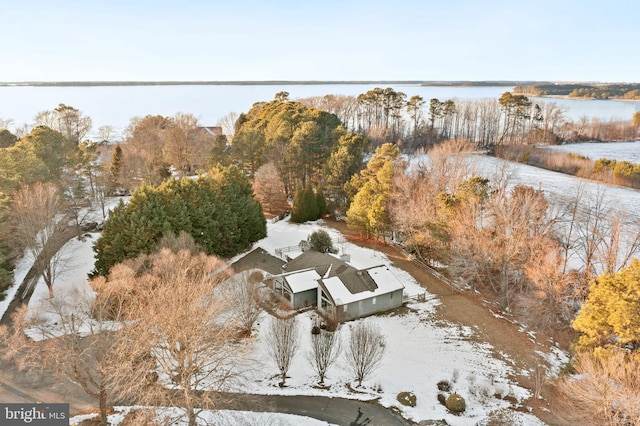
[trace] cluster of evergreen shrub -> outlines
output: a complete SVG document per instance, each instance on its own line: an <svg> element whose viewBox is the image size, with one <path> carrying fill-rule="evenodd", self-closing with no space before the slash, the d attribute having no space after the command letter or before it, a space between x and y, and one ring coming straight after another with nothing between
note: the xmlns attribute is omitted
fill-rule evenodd
<svg viewBox="0 0 640 426"><path fill-rule="evenodd" d="M206 176L201 176L196 179L169 180L156 187L143 186L136 190L127 204L121 202L110 215L104 226L101 238L95 244L96 261L94 274L106 276L110 268L126 259L136 258L140 253L153 253L160 239L167 233L177 234L183 231L192 236L197 244L202 247L207 254L230 257L248 248L250 244L266 236L266 222L260 204L255 198L250 182L238 167L231 166L212 171Z"/></svg>

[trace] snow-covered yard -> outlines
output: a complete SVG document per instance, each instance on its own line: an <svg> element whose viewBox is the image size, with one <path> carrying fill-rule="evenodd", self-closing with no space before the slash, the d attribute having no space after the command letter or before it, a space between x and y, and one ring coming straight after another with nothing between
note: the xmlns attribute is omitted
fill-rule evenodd
<svg viewBox="0 0 640 426"><path fill-rule="evenodd" d="M349 338L349 329L358 321L371 323L379 327L386 339L385 355L380 365L365 381L362 388L358 388L345 360L340 358L335 366L329 369L325 383L329 389L319 387L307 355L310 351L311 334L314 312L298 315L301 327L299 347L288 376L285 389L280 387L275 364L269 362L264 337L270 318L266 313L262 315L256 328L256 352L264 364L242 390L252 393L320 395L362 399L378 399L386 407L394 406L400 409L405 417L418 421L429 419L445 419L450 425L466 425L481 422L491 412L510 405L503 397L510 397L520 401L529 397L529 392L513 383L508 377L515 372L512 364L492 357L492 346L469 340L474 331L467 328L435 321L435 308L440 301L428 293L424 303L411 302L406 308L345 323L339 330L343 343ZM290 245L307 238L312 232L322 227L335 239L341 236L336 230L317 224L298 225L283 221L269 224L268 237L255 244L273 253L276 248ZM344 242L340 248L350 255L352 265L361 268L391 263L383 253ZM439 391L437 385L442 379L450 382L453 390L463 396L467 403L467 410L460 416L452 415L437 399ZM425 291L407 272L391 266L391 271L405 284L405 294L412 297ZM414 392L417 402L416 407L405 407L395 399L399 392ZM532 425L542 424L532 416L519 415L522 421Z"/></svg>
<svg viewBox="0 0 640 426"><path fill-rule="evenodd" d="M377 399L385 407L397 407L405 417L417 421L429 419L445 419L449 425L483 424L492 411L506 411L512 424L538 425L543 424L532 415L510 410L532 395L529 391L517 385L512 378L515 374L528 374L523 371L515 371L515 365L503 354L497 359L490 344L478 343L473 330L438 320L435 307L440 303L435 295L427 294L423 303L410 302L405 308L345 323L339 331L344 345L354 324L361 321L373 324L381 330L386 339L385 354L379 367L357 389L355 380L343 357L328 370L324 387L319 387L308 357L314 313L299 314L300 329L299 346L284 388L280 387L277 367L268 358L265 334L271 318L266 312L261 314L253 333L255 367L238 391L259 394L315 395L366 400ZM485 156L477 156L475 165L480 174L491 177L507 168L514 173L512 182L538 186L555 202L561 202L579 187L594 196L605 189L609 205L636 215L640 212L640 191L590 182L578 178ZM63 249L67 261L63 262L54 287L57 300L76 292L90 292L87 276L94 266L93 244L100 234L86 234L83 240L71 239ZM274 255L276 249L298 244L316 230L324 228L335 240L341 236L336 230L324 226L321 222L301 225L281 221L268 223L268 236L255 244ZM216 422L223 424L327 424L310 419L265 413L218 412ZM359 269L390 264L389 259L382 253L346 242L337 245L339 252L350 254L350 264ZM460 416L452 415L438 400L438 384L448 380L453 390L465 397L467 410ZM29 304L29 311L51 324L55 323L55 316L42 312L49 294L41 278ZM0 316L4 313L33 261L26 256L18 262L14 275L14 285L0 304ZM405 296L415 296L426 293L408 273L390 265L391 272L405 285ZM552 368L551 375L568 359L566 354L554 348L548 353L537 352ZM417 403L415 407L402 406L396 398L399 392L415 393ZM114 425L121 421L129 407L121 407L112 419ZM160 416L175 416L176 409L158 409ZM86 219L101 222L101 213L93 212ZM111 201L111 207L120 200L114 197ZM293 257L298 253L290 251L289 256ZM80 416L71 421L81 421Z"/></svg>
<svg viewBox="0 0 640 426"><path fill-rule="evenodd" d="M522 401L530 396L529 392L509 379L515 371L511 362L493 357L491 345L478 343L470 339L473 333L471 329L435 320L435 307L440 303L434 295L426 294L425 302L412 302L406 307L392 312L356 320L374 324L382 331L386 340L385 355L380 365L364 382L362 388L356 388L356 383L343 357L327 372L326 388L318 387L316 377L307 356L310 350L310 331L314 314L310 312L298 316L301 328L299 339L300 345L288 375L286 388L279 388L276 365L269 361L264 336L271 317L266 313L262 314L255 328L254 334L256 367L238 391L261 394L318 395L367 400L377 399L386 407L394 406L400 409L405 417L418 421L428 419L445 419L450 425L466 425L481 422L493 411L512 406L511 401ZM88 288L87 275L93 268L92 244L99 235L90 233L83 241L71 240L64 248L70 256L65 270L58 278L55 289L57 297L77 289ZM323 228L334 238L341 237L338 232L319 223L299 225L281 221L268 224L268 236L255 244L274 254L275 249L296 244L318 229ZM390 265L389 259L382 253L346 242L339 245L339 250L350 255L352 264L359 269L383 264ZM438 400L438 381L449 381L453 390L463 396L467 403L467 410L460 416L452 415ZM405 294L409 296L424 294L423 290L407 272L391 266L391 271L405 284ZM30 312L37 314L48 294L45 284L40 281L29 305ZM405 407L396 400L398 392L413 392L417 399L416 407ZM514 421L529 425L543 424L532 415L512 412ZM350 328L357 322L353 321L342 325L339 332L344 343L348 339ZM273 419L272 424L296 424Z"/></svg>

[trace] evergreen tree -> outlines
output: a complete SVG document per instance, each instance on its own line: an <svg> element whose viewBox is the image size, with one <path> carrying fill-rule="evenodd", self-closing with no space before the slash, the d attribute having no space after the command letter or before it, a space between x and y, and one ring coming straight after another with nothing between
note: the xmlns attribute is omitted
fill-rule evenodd
<svg viewBox="0 0 640 426"><path fill-rule="evenodd" d="M600 276L591 283L589 289L589 294L572 325L575 330L581 333L575 344L577 349L589 349L599 347L629 347L635 349L640 348L640 297L640 261L635 258L629 267L617 273L606 273Z"/></svg>
<svg viewBox="0 0 640 426"><path fill-rule="evenodd" d="M319 218L319 211L317 203L317 198L312 186L311 182L307 182L305 188L303 197L303 201L306 221L311 221L315 220Z"/></svg>
<svg viewBox="0 0 640 426"><path fill-rule="evenodd" d="M392 180L396 162L400 155L399 149L394 144L384 144L378 148L365 169L358 175L354 176L348 184L349 191L354 193L353 201L347 213L347 226L365 233L368 237L375 233L378 236L384 236L390 227L389 202L392 189Z"/></svg>
<svg viewBox="0 0 640 426"><path fill-rule="evenodd" d="M326 203L323 194L314 192L313 188L310 182L309 182L303 187L299 186L294 196L293 206L291 216L291 221L298 223L302 223L319 219L326 210ZM319 206L319 198L322 198L322 207Z"/></svg>
<svg viewBox="0 0 640 426"><path fill-rule="evenodd" d="M122 149L118 143L114 148L111 159L111 165L110 165L108 182L109 192L112 192L119 186L122 168L122 155L123 157Z"/></svg>
<svg viewBox="0 0 640 426"><path fill-rule="evenodd" d="M7 148L13 146L18 140L17 136L16 136L8 130L6 129L0 129L0 148Z"/></svg>
<svg viewBox="0 0 640 426"><path fill-rule="evenodd" d="M361 135L357 135L352 133L348 133L341 136L333 150L328 158L324 173L327 189L331 195L345 202L346 195L344 189L344 185L356 174L360 171L363 165L364 152L370 147L370 141L366 139Z"/></svg>
<svg viewBox="0 0 640 426"><path fill-rule="evenodd" d="M312 233L309 238L309 241L311 248L322 253L336 253L337 251L334 247L330 236L326 231L321 229Z"/></svg>
<svg viewBox="0 0 640 426"><path fill-rule="evenodd" d="M215 254L226 257L234 255L246 247L248 242L256 241L266 236L266 221L262 212L262 208L256 198L249 180L238 167L231 166L224 168L220 168L211 173L211 178L218 186L218 191L220 198L221 212L226 210L227 214L220 217L220 224L225 233L222 239L227 247L216 249Z"/></svg>
<svg viewBox="0 0 640 426"><path fill-rule="evenodd" d="M183 231L191 235L207 254L230 257L245 249L252 243L266 236L266 222L260 205L255 198L250 183L245 175L235 166L210 171L208 176L195 179L168 180L158 187L144 186L134 192L128 204L120 203L105 223L102 236L95 244L96 260L96 274L107 275L111 267L127 259L135 258L141 253L152 253L163 236L170 233L176 235Z"/></svg>
<svg viewBox="0 0 640 426"><path fill-rule="evenodd" d="M229 163L229 150L230 152L229 144L227 136L223 135L218 135L215 139L212 147L208 155L207 161L207 165L211 168L215 167L219 165L223 166L227 166Z"/></svg>
<svg viewBox="0 0 640 426"><path fill-rule="evenodd" d="M306 213L304 209L304 195L305 191L302 186L298 186L293 199L293 206L291 212L291 221L297 223L303 223L307 220L306 217Z"/></svg>
<svg viewBox="0 0 640 426"><path fill-rule="evenodd" d="M319 215L318 213L318 218L321 218L327 211L327 205L324 193L323 187L321 185L317 187L316 196L316 201L318 209Z"/></svg>
<svg viewBox="0 0 640 426"><path fill-rule="evenodd" d="M15 147L21 147L34 153L46 166L48 170L49 180L53 182L60 182L64 170L73 163L77 147L74 143L70 141L59 132L44 126L38 126L28 135L15 144Z"/></svg>

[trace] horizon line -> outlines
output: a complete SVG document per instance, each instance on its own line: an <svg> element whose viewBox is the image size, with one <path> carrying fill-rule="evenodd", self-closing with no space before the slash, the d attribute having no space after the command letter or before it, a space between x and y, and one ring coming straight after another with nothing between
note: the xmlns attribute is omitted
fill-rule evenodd
<svg viewBox="0 0 640 426"><path fill-rule="evenodd" d="M329 84L333 85L360 84L411 84L441 86L458 86L462 85L477 86L508 86L546 84L638 84L627 82L580 81L520 80L397 80L389 79L387 80L209 80L124 80L120 81L108 80L49 81L28 81L0 82L0 86L116 86L137 85L141 86L164 85L320 85Z"/></svg>

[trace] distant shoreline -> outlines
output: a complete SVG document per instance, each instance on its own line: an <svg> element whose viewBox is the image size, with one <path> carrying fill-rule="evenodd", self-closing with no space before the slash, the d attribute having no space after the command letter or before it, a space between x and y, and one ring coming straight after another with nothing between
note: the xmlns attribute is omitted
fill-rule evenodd
<svg viewBox="0 0 640 426"><path fill-rule="evenodd" d="M531 82L503 81L435 81L413 80L383 80L329 81L313 80L309 81L291 80L267 80L263 81L63 81L41 82L0 82L0 87L82 87L137 86L173 86L200 85L215 86L224 85L228 86L255 85L265 86L270 85L386 85L392 85L405 84L438 87L505 87L514 86L520 83L533 83Z"/></svg>

